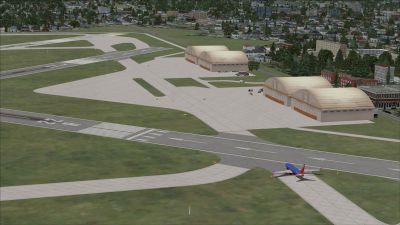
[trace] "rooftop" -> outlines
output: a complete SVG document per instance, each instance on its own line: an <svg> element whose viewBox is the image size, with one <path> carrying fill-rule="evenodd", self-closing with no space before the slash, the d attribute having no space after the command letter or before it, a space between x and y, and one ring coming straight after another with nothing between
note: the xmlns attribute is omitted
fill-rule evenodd
<svg viewBox="0 0 400 225"><path fill-rule="evenodd" d="M359 86L359 90L360 88L361 90L376 94L400 94L400 85L381 85L377 86Z"/></svg>

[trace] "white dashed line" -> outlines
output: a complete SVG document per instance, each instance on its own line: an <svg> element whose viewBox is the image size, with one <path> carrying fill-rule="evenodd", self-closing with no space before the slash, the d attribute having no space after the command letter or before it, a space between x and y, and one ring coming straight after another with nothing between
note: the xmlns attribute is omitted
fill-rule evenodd
<svg viewBox="0 0 400 225"><path fill-rule="evenodd" d="M314 160L323 161L327 161L337 163L349 164L353 164L355 163L347 162L340 161L325 159L326 158L321 158L307 157Z"/></svg>
<svg viewBox="0 0 400 225"><path fill-rule="evenodd" d="M170 138L168 139L179 141L186 142L201 143L207 143L205 142L191 140L187 140L180 138Z"/></svg>
<svg viewBox="0 0 400 225"><path fill-rule="evenodd" d="M390 170L400 172L400 169L392 168L387 168Z"/></svg>
<svg viewBox="0 0 400 225"><path fill-rule="evenodd" d="M261 152L272 153L276 153L276 152L264 150L253 149L244 147L235 147L235 148L248 151L256 151Z"/></svg>

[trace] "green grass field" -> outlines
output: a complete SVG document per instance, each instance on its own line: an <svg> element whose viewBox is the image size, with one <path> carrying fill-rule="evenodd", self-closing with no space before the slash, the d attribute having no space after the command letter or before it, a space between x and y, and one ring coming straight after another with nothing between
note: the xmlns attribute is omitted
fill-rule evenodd
<svg viewBox="0 0 400 225"><path fill-rule="evenodd" d="M56 62L87 57L102 54L103 52L97 49L51 49L47 50L43 49L30 49L28 50L6 50L0 51L0 70L3 71L7 70L38 65Z"/></svg>
<svg viewBox="0 0 400 225"><path fill-rule="evenodd" d="M316 127L307 127L309 128L323 130L350 133L364 135L381 137L390 138L400 139L400 122L394 120L383 116L378 117L373 120L374 123L369 124L347 125L322 126Z"/></svg>
<svg viewBox="0 0 400 225"><path fill-rule="evenodd" d="M164 94L156 88L149 83L144 80L145 79L139 78L134 78L134 82L135 81L144 88L148 91L153 95L157 97L161 97L166 95Z"/></svg>
<svg viewBox="0 0 400 225"><path fill-rule="evenodd" d="M81 35L22 35L18 34L20 35L0 35L0 45L5 45L21 43L30 42L40 41L56 39L61 39L63 38L76 37Z"/></svg>
<svg viewBox="0 0 400 225"><path fill-rule="evenodd" d="M112 47L116 50L119 51L123 51L132 50L136 49L136 46L132 43L119 43L121 44L117 44L110 46Z"/></svg>
<svg viewBox="0 0 400 225"><path fill-rule="evenodd" d="M108 61L106 62L94 63L61 70L50 71L43 73L3 80L0 83L0 95L1 107L29 111L38 112L82 118L117 123L162 129L204 134L215 134L218 133L194 116L186 112L176 110L145 106L92 100L33 93L33 90L44 87L87 78L119 71L125 69L122 65L114 61Z"/></svg>
<svg viewBox="0 0 400 225"><path fill-rule="evenodd" d="M81 28L76 31L81 32L140 32L149 33L179 45L183 47L190 45L225 45L231 50L242 50L243 45L269 45L273 43L271 41L257 40L239 40L221 37L217 37L207 36L201 35L201 31L199 31L188 29L183 29L170 27L164 28L132 26L102 26L104 27Z"/></svg>
<svg viewBox="0 0 400 225"><path fill-rule="evenodd" d="M197 87L208 88L208 87L201 83L191 78L167 78L169 79L164 79L166 80L172 84L177 87Z"/></svg>
<svg viewBox="0 0 400 225"><path fill-rule="evenodd" d="M68 132L5 123L1 123L0 143L1 163L1 186L7 186L85 180L166 174L195 170L212 165L219 158L215 155L197 151L122 140Z"/></svg>
<svg viewBox="0 0 400 225"><path fill-rule="evenodd" d="M79 40L75 41L72 41L60 43L50 44L35 46L33 47L86 47L93 46L93 44L86 40Z"/></svg>
<svg viewBox="0 0 400 225"><path fill-rule="evenodd" d="M399 143L365 139L318 133L294 130L287 128L281 128L279 129L268 129L252 130L251 132L257 136L266 140L274 143L296 147L332 152L355 155L400 161L400 152Z"/></svg>
<svg viewBox="0 0 400 225"><path fill-rule="evenodd" d="M297 224L310 224L314 225L331 224L326 219L277 179L272 179L269 172L261 169L254 169L236 178L212 184L177 188L97 194L76 196L0 202L2 218L2 222L9 225L40 224L133 224L199 224L204 225L227 224L249 224L253 225L270 224L276 225ZM188 208L190 204L192 213L188 216Z"/></svg>
<svg viewBox="0 0 400 225"><path fill-rule="evenodd" d="M131 57L135 62L141 63L153 60L156 57L182 52L183 50L164 42L156 39L147 35L139 33L130 33L122 36L131 37L132 37L142 41L146 43L151 47L161 47L168 48L168 50L160 51L152 53L135 56Z"/></svg>
<svg viewBox="0 0 400 225"><path fill-rule="evenodd" d="M356 204L381 221L390 224L398 224L400 221L400 182L382 178L356 174L341 172L337 173L333 171L324 170L320 178Z"/></svg>

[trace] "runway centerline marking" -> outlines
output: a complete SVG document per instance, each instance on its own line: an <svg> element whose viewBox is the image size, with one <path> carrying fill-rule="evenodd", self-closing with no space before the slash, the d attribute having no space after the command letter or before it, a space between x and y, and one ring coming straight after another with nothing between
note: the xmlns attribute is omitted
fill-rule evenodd
<svg viewBox="0 0 400 225"><path fill-rule="evenodd" d="M400 169L392 168L387 168L390 170L400 172Z"/></svg>
<svg viewBox="0 0 400 225"><path fill-rule="evenodd" d="M149 130L142 132L138 134L132 136L126 139L127 140L131 140L137 137L144 135L153 131L155 130L153 129L149 129Z"/></svg>
<svg viewBox="0 0 400 225"><path fill-rule="evenodd" d="M235 148L248 151L256 151L260 152L273 153L271 154L277 153L272 151L262 150L255 149L244 147L235 147Z"/></svg>
<svg viewBox="0 0 400 225"><path fill-rule="evenodd" d="M341 161L333 160L331 160L323 158L311 157L307 157L314 160L322 161L326 161L338 163L349 164L353 164L355 163Z"/></svg>
<svg viewBox="0 0 400 225"><path fill-rule="evenodd" d="M192 140L188 140L180 138L170 138L168 139L179 141L186 142L201 143L207 143L205 142L198 141Z"/></svg>

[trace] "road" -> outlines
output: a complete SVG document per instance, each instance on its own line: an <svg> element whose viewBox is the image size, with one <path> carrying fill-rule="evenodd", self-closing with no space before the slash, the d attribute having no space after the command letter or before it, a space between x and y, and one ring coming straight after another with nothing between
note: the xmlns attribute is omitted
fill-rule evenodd
<svg viewBox="0 0 400 225"><path fill-rule="evenodd" d="M28 67L15 69L11 70L3 71L0 72L0 79L3 79L15 77L27 75L43 72L61 69L92 63L111 60L117 60L115 61L126 59L138 55L147 54L155 52L167 50L167 48L157 47L152 47L148 48L138 49L126 51L120 51L108 52L101 55L93 56L84 58L52 63L47 64Z"/></svg>
<svg viewBox="0 0 400 225"><path fill-rule="evenodd" d="M115 124L103 123L99 121L88 120L37 113L27 112L5 109L0 109L0 121L5 122L67 131L91 134L111 137L133 141L137 141L156 144L198 150L218 154L221 158L221 163L224 164L246 168L261 167L272 171L283 169L283 163L287 162L291 162L298 165L305 164L309 167L320 168L349 172L374 176L383 177L395 180L400 180L400 163L397 161L386 160L342 154L333 153L279 145L267 142L254 137L250 137L242 135L222 134L215 136L210 136L131 126Z"/></svg>

